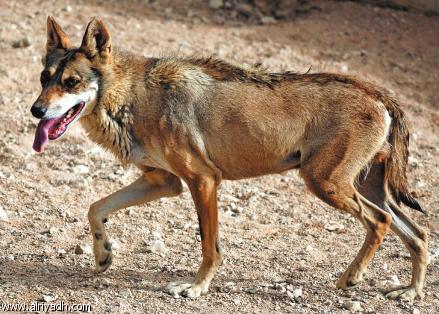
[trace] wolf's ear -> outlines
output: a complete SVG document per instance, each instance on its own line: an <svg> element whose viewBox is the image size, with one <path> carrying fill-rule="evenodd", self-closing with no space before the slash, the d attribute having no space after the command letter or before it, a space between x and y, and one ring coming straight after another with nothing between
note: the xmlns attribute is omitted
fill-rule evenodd
<svg viewBox="0 0 439 314"><path fill-rule="evenodd" d="M67 49L71 48L71 44L69 39L65 33L59 25L52 16L48 16L47 21L47 30L46 53L48 54L56 49Z"/></svg>
<svg viewBox="0 0 439 314"><path fill-rule="evenodd" d="M110 56L112 51L110 34L107 28L104 24L100 19L93 18L89 23L85 32L80 49L90 58L97 56L101 57L101 61L106 62Z"/></svg>

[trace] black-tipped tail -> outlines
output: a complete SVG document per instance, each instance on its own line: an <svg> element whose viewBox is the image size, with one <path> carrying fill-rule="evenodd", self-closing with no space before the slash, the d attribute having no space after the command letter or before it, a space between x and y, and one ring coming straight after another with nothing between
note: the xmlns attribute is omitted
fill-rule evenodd
<svg viewBox="0 0 439 314"><path fill-rule="evenodd" d="M411 208L421 212L425 214L427 214L426 210L424 209L414 197L408 194L402 193L399 195L402 203Z"/></svg>

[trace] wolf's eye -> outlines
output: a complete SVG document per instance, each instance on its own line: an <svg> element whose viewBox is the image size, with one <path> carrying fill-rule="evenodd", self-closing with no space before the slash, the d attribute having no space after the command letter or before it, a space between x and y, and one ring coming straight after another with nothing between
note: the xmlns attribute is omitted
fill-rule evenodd
<svg viewBox="0 0 439 314"><path fill-rule="evenodd" d="M49 82L50 78L50 76L49 71L43 71L41 74L40 79L41 85L44 86Z"/></svg>
<svg viewBox="0 0 439 314"><path fill-rule="evenodd" d="M68 88L72 88L76 86L79 82L79 80L73 77L71 77L69 78L64 81L64 85Z"/></svg>

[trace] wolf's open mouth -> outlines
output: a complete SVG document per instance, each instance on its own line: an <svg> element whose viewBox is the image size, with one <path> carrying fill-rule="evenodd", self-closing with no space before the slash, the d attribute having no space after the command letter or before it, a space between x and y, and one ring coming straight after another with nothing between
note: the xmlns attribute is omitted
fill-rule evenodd
<svg viewBox="0 0 439 314"><path fill-rule="evenodd" d="M58 138L65 133L69 124L77 117L85 106L85 102L81 102L73 107L60 117L46 120L41 120L38 125L36 130L35 137L33 145L33 149L37 152L42 152L49 139L54 140Z"/></svg>

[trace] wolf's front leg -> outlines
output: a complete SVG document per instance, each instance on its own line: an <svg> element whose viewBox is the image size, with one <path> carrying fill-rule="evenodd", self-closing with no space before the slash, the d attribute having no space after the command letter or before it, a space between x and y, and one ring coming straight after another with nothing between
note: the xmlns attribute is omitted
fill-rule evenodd
<svg viewBox="0 0 439 314"><path fill-rule="evenodd" d="M219 243L218 232L217 192L218 183L214 178L208 177L197 178L188 184L197 210L202 244L202 253L203 257L202 262L194 281L189 283L177 282L170 283L167 287L168 292L175 297L183 296L187 297L194 298L207 293L211 281L218 267L222 261L222 256Z"/></svg>
<svg viewBox="0 0 439 314"><path fill-rule="evenodd" d="M102 272L108 269L112 261L112 256L111 244L105 231L104 225L108 218L109 214L117 210L151 201L163 197L176 196L182 192L182 185L179 178L163 170L155 169L145 173L138 179L128 186L92 204L88 213L88 217L93 238L94 252L96 264L96 270Z"/></svg>

